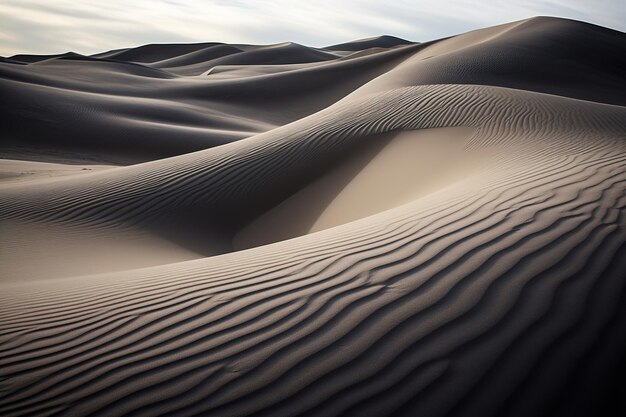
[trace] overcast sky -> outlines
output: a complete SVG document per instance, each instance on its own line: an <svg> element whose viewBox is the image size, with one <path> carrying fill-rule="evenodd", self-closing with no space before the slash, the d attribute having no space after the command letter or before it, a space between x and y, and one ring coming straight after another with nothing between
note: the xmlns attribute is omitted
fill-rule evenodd
<svg viewBox="0 0 626 417"><path fill-rule="evenodd" d="M292 41L312 46L323 46L360 38L389 34L417 41L427 41L478 28L540 15L568 17L626 31L626 0L386 0L152 0L0 0L0 55L7 56L19 53L36 53L45 54L72 51L87 54L148 43L213 41L262 44Z"/></svg>

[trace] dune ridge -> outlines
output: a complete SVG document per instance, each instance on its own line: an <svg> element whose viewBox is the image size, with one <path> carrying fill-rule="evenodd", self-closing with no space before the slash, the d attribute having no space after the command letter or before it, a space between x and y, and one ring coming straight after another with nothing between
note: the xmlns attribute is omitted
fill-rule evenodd
<svg viewBox="0 0 626 417"><path fill-rule="evenodd" d="M578 22L551 18L536 18L420 44L384 37L316 49L289 44L267 47L216 44L158 45L119 50L69 62L81 71L79 78L62 77L66 61L19 57L0 63L0 90L23 93L19 107L2 100L3 117L14 117L14 143L0 148L7 155L46 157L35 144L55 140L73 151L69 158L89 168L90 153L116 161L99 170L0 182L0 414L10 416L468 416L600 415L620 406L618 383L626 349L626 93L626 34ZM66 101L67 108L45 108L43 113L28 112L30 100L45 103L52 97ZM53 114L66 138L55 138L43 128ZM189 75L183 68L215 65L215 74ZM581 40L575 52L561 44L572 35ZM41 126L24 133L22 125L40 117ZM95 134L79 144L71 129ZM154 137L147 121L158 124L161 133ZM5 164L15 173L31 165ZM45 166L64 174L63 163ZM231 135L216 140L216 128ZM91 85L100 76L111 84ZM68 125L70 113L80 127ZM300 85L317 78L319 85Z"/></svg>

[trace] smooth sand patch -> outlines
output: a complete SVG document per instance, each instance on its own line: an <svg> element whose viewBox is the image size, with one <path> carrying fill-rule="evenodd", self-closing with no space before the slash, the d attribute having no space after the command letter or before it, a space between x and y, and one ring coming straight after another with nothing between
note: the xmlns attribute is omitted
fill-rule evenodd
<svg viewBox="0 0 626 417"><path fill-rule="evenodd" d="M396 132L362 139L368 143L332 170L258 218L238 233L233 240L235 249L247 248L319 231L375 214L407 203L476 173L485 154L466 151L464 147L474 130L467 127L453 127Z"/></svg>
<svg viewBox="0 0 626 417"><path fill-rule="evenodd" d="M75 165L55 163L32 161L8 159L0 159L0 185L8 183L37 180L61 176L82 174L112 168L115 166L103 165Z"/></svg>

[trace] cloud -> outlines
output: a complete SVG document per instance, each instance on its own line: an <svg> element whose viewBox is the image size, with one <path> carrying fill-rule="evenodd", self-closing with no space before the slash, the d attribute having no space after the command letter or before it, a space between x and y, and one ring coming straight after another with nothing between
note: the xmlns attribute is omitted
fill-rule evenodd
<svg viewBox="0 0 626 417"><path fill-rule="evenodd" d="M369 36L390 34L414 40L426 41L478 28L540 15L552 15L582 20L626 31L626 11L621 0L599 0L592 2L580 0L485 0L478 2L467 0L395 0L391 2L376 0L159 0L110 0L106 2L91 0L56 0L52 2L44 0L4 0L0 5L0 54L5 56L20 53L58 53L70 50L86 54L147 43L220 41L235 43L274 43L288 40L315 46L321 46Z"/></svg>

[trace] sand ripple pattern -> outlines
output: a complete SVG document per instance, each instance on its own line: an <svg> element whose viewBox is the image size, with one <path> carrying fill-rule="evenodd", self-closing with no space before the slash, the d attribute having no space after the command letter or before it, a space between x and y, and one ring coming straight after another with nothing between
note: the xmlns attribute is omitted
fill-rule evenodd
<svg viewBox="0 0 626 417"><path fill-rule="evenodd" d="M305 121L220 149L173 158L163 166L146 164L95 175L90 181L59 183L59 188L3 198L2 215L61 221L103 223L160 217L183 206L198 205L208 208L260 192L280 176L298 169L311 154L318 162L342 147L354 146L360 136L393 130L454 126L477 127L469 146L492 148L499 152L484 174L455 189L361 221L291 241L199 261L67 282L17 286L2 293L2 414L7 415L405 415L474 415L474 411L531 415L549 400L536 392L566 388L574 392L587 384L590 371L581 360L624 340L601 345L598 340L614 338L623 305L625 255L626 109L538 94L474 86L428 86L390 91L326 113L313 123Z"/></svg>
<svg viewBox="0 0 626 417"><path fill-rule="evenodd" d="M461 126L474 127L465 149L489 155L480 173L403 206L354 222L290 240L198 260L106 274L3 285L0 295L0 415L7 416L488 416L591 415L604 402L615 400L602 386L612 378L626 347L626 107L507 88L472 85L445 84L403 87L347 97L316 114L231 144L175 157L73 177L0 189L0 219L60 225L81 233L94 233L123 225L149 229L164 221L175 221L183 228L230 213L236 226L258 212L279 203L338 158L358 148L365 137L387 132Z"/></svg>

